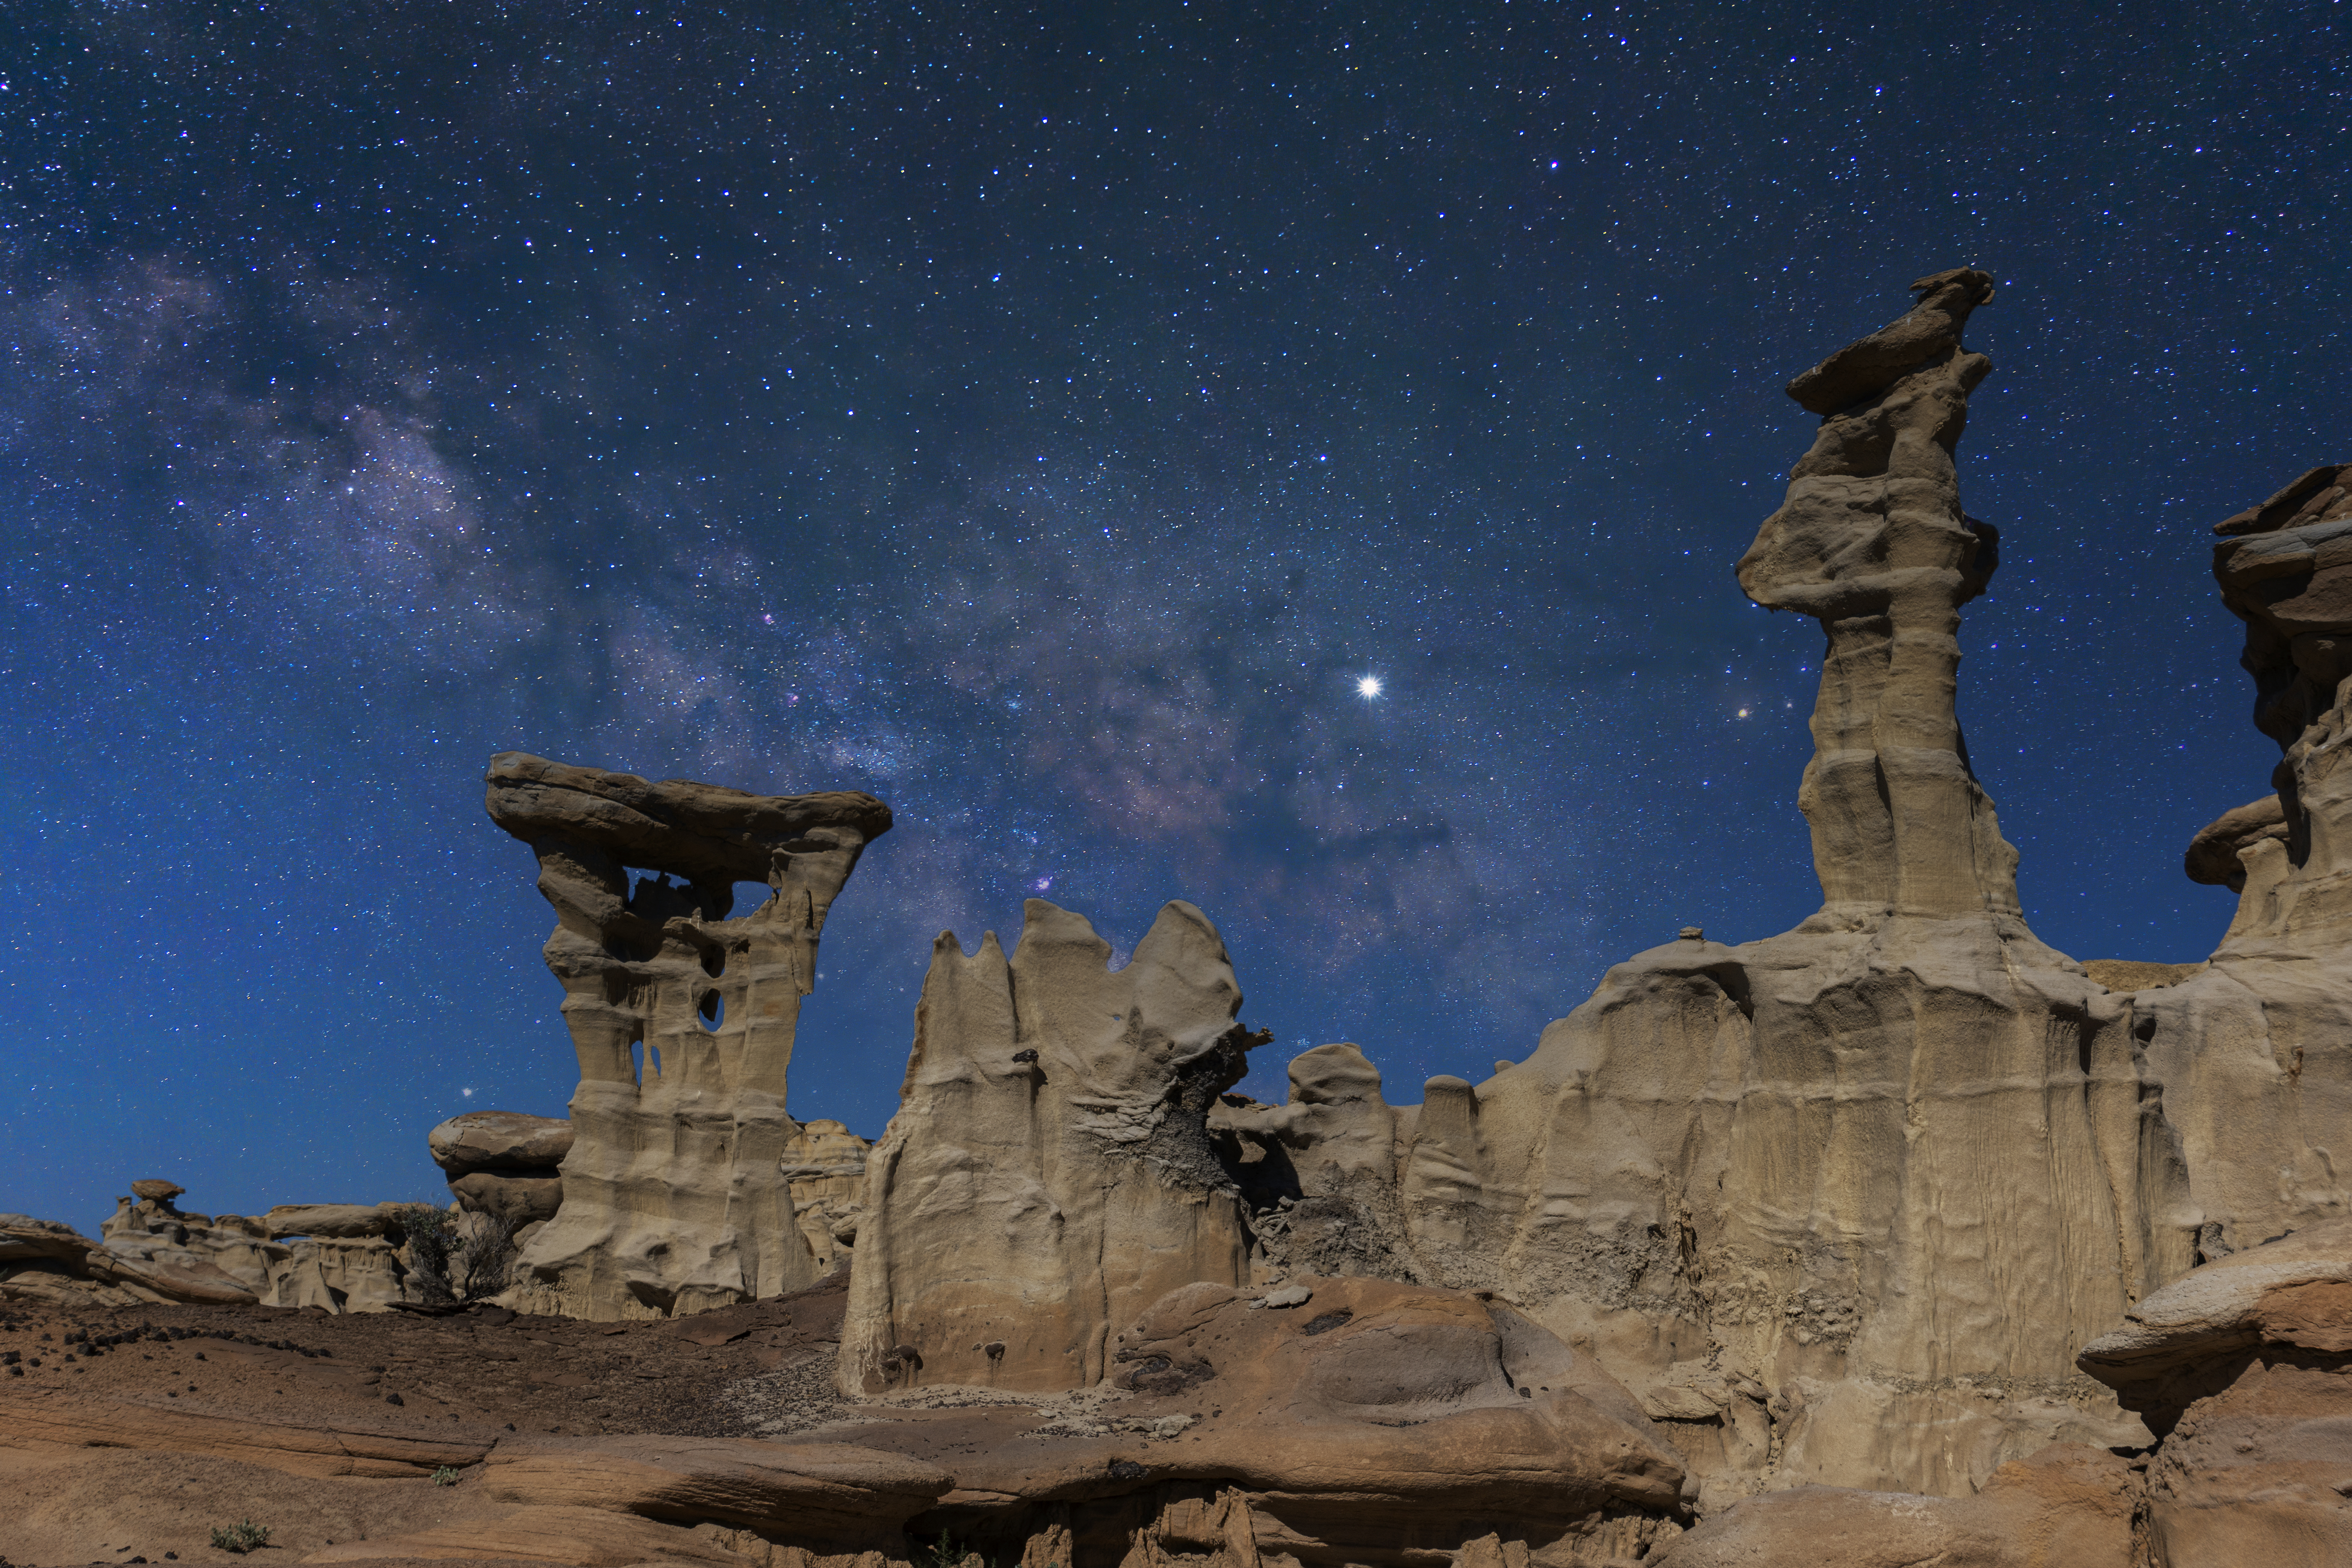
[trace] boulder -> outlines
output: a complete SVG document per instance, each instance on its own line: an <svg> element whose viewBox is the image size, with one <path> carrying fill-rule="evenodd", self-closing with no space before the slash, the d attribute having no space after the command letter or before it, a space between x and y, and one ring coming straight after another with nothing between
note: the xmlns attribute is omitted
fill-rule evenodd
<svg viewBox="0 0 2352 1568"><path fill-rule="evenodd" d="M533 849L540 888L558 917L544 956L566 993L562 1009L578 1057L581 1079L571 1104L572 1145L561 1161L562 1206L525 1246L507 1303L518 1309L597 1319L660 1317L780 1294L814 1282L822 1270L796 1220L782 1156L801 1128L785 1111L785 1083L800 1001L814 986L816 947L826 913L868 842L890 827L888 806L862 793L768 797L684 780L661 782L507 752L491 759L485 805L496 824ZM738 881L761 883L765 900L740 917L733 912Z"/></svg>
<svg viewBox="0 0 2352 1568"><path fill-rule="evenodd" d="M915 1040L897 1115L871 1153L842 1344L840 1384L856 1394L946 1383L1046 1391L1090 1386L1107 1374L1110 1337L1172 1288L1197 1281L1239 1287L1249 1279L1250 1233L1241 1194L1215 1154L1205 1123L1208 1107L1243 1074L1250 1037L1236 1021L1243 996L1216 929L1190 903L1167 904L1124 968L1109 969L1110 948L1081 916L1034 899L1010 962L992 932L967 956L950 931L938 938L917 1011Z"/></svg>
<svg viewBox="0 0 2352 1568"><path fill-rule="evenodd" d="M134 1180L131 1184L131 1193L138 1198L166 1205L185 1192L185 1188L168 1181L158 1179Z"/></svg>
<svg viewBox="0 0 2352 1568"><path fill-rule="evenodd" d="M519 1226L555 1217L562 1199L562 1177L552 1173L516 1174L479 1170L452 1179L448 1184L453 1196L466 1213L496 1215Z"/></svg>
<svg viewBox="0 0 2352 1568"><path fill-rule="evenodd" d="M514 1111L487 1110L462 1113L434 1127L428 1134L428 1147L434 1162L452 1178L483 1171L536 1174L554 1172L572 1145L573 1129L568 1119L542 1117Z"/></svg>
<svg viewBox="0 0 2352 1568"><path fill-rule="evenodd" d="M2352 1561L2352 1220L2338 1219L2206 1264L2133 1306L2121 1327L2084 1346L2080 1363L2164 1436L2147 1471L2147 1507L2155 1560L2174 1568L2223 1568L2252 1562L2294 1568L2339 1568Z"/></svg>

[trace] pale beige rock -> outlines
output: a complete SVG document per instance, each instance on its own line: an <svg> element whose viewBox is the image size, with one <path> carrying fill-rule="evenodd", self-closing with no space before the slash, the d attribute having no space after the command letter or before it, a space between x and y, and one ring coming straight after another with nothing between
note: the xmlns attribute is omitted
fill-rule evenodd
<svg viewBox="0 0 2352 1568"><path fill-rule="evenodd" d="M863 1215L866 1171L872 1144L836 1121L823 1118L806 1122L786 1144L781 1158L781 1172L787 1182L796 1221L819 1269L827 1273L848 1260Z"/></svg>
<svg viewBox="0 0 2352 1568"><path fill-rule="evenodd" d="M2236 916L2203 973L2135 1002L2150 1077L2162 1087L2165 1117L2182 1141L2203 1257L2211 1258L2352 1212L2352 1181L2343 1159L2352 1143L2352 792L2345 737L2352 732L2352 465L2312 469L2268 501L2219 525L2214 570L2225 605L2246 624L2243 665L2255 679L2255 722L2284 752L2270 778L2275 794L2229 812L2198 835L2185 859L2190 877L2239 889Z"/></svg>
<svg viewBox="0 0 2352 1568"><path fill-rule="evenodd" d="M781 1160L799 1127L785 1112L785 1079L801 998L814 985L816 946L825 914L867 843L890 826L888 807L856 793L770 798L681 780L660 783L508 752L491 760L486 804L494 822L531 846L540 864L539 886L559 916L545 958L565 989L564 1014L579 1057L581 1081L571 1106L574 1142L562 1162L562 1205L524 1248L517 1285L502 1299L520 1309L600 1319L656 1317L778 1294L813 1282L821 1270L796 1221ZM742 917L732 916L736 881L763 883L768 899ZM659 873L632 879L631 867Z"/></svg>
<svg viewBox="0 0 2352 1568"><path fill-rule="evenodd" d="M1711 1507L1769 1481L1965 1492L2051 1440L2146 1441L2073 1364L2074 1351L2190 1261L2194 1224L2177 1153L2146 1121L2129 1006L2035 939L2017 910L2012 851L1968 764L1954 710L1958 606L1981 592L1993 568L1994 532L1961 511L1951 454L1987 361L1959 347L1958 330L1990 280L1964 271L1928 280L1936 307L1810 372L1830 414L1738 571L1751 598L1822 618L1828 640L1801 805L1809 818L1824 907L1789 934L1732 947L1693 934L1616 966L1593 998L1547 1030L1534 1056L1481 1085L1433 1081L1400 1163L1411 1251L1428 1278L1499 1289L1657 1400ZM1690 1374L1697 1363L1722 1379L1723 1402Z"/></svg>
<svg viewBox="0 0 2352 1568"><path fill-rule="evenodd" d="M273 1239L305 1237L341 1239L384 1236L394 1226L388 1212L394 1205L306 1204L272 1206L261 1218L267 1233Z"/></svg>
<svg viewBox="0 0 2352 1568"><path fill-rule="evenodd" d="M572 1145L573 1132L570 1120L500 1110L463 1112L436 1126L427 1135L428 1149L435 1163L454 1178L483 1170L510 1173L553 1172Z"/></svg>
<svg viewBox="0 0 2352 1568"><path fill-rule="evenodd" d="M950 932L939 938L917 1013L916 1036L898 1111L870 1156L841 1354L841 1386L855 1393L948 1383L1046 1390L1089 1386L1106 1373L1108 1340L1171 1289L1197 1280L1238 1286L1249 1280L1249 1230L1240 1194L1213 1152L1204 1122L1208 1106L1244 1071L1240 990L1215 928L1191 904L1168 904L1122 970L1109 971L1110 948L1080 916L1031 899L1021 940L1009 963L992 932L967 957Z"/></svg>

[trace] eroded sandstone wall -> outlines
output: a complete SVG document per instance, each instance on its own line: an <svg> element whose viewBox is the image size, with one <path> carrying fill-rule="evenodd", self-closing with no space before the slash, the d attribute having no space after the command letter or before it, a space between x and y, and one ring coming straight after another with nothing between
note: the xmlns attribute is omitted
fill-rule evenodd
<svg viewBox="0 0 2352 1568"><path fill-rule="evenodd" d="M844 792L774 798L679 780L661 783L509 752L492 759L486 804L494 821L534 849L540 889L558 915L544 957L566 992L562 1009L578 1054L581 1079L570 1107L574 1141L561 1163L561 1208L527 1243L508 1302L520 1309L603 1320L682 1313L781 1293L814 1281L819 1265L796 1220L783 1160L803 1131L785 1111L786 1077L801 1000L814 986L817 944L827 911L869 842L890 826L889 808L869 795ZM737 882L764 884L766 899L745 914L734 914Z"/></svg>
<svg viewBox="0 0 2352 1568"><path fill-rule="evenodd" d="M1756 602L1815 616L1826 636L1811 759L1800 788L1824 903L1792 932L1731 946L1694 932L1614 967L1592 999L1548 1028L1532 1057L1480 1084L1439 1078L1401 1131L1392 1167L1405 1273L1430 1282L1492 1289L1612 1368L1672 1430L1717 1504L1757 1487L1806 1482L1960 1494L2053 1438L2125 1444L2144 1436L2074 1364L2074 1354L2142 1294L2189 1267L2196 1227L2177 1135L2140 1069L2131 1005L2035 938L2018 911L2012 850L1969 762L1956 711L1960 606L1981 593L1996 563L1997 533L1963 511L1952 458L1989 362L1960 341L1991 279L1966 268L1919 280L1911 313L1826 359L1789 389L1822 423L1738 573ZM1297 1105L1257 1121L1303 1127L1329 1117ZM1385 1180L1329 1178L1376 1207Z"/></svg>
<svg viewBox="0 0 2352 1568"><path fill-rule="evenodd" d="M2255 725L2280 746L2271 795L2226 814L2198 835L2185 859L2190 877L2239 890L2237 915L2204 969L2170 986L2137 993L2134 1008L2152 1076L2163 1085L2168 1118L2182 1131L2205 1257L2218 1258L2275 1236L2352 1213L2352 766L2344 765L2352 723L2352 464L2312 468L2267 501L2217 524L2214 571L2225 605L2246 625L2242 664L2255 682Z"/></svg>
<svg viewBox="0 0 2352 1568"><path fill-rule="evenodd" d="M1243 996L1219 935L1202 912L1182 901L1168 904L1122 969L1108 968L1112 951L1082 916L1034 899L1009 961L992 931L967 956L951 932L940 936L921 995L900 1108L870 1155L842 1348L840 1383L851 1394L946 1383L1046 1391L1088 1387L1104 1378L1111 1340L1165 1292L1190 1283L1247 1284L1250 1234L1240 1194L1209 1144L1207 1108L1243 1074L1250 1037L1236 1021Z"/></svg>

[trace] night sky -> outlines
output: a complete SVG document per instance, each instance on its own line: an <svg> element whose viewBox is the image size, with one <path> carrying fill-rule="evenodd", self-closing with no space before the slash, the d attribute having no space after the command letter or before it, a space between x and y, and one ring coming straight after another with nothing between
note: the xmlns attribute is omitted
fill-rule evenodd
<svg viewBox="0 0 2352 1568"><path fill-rule="evenodd" d="M436 1194L425 1131L468 1108L561 1113L574 1080L530 854L483 815L481 773L498 750L770 792L870 789L898 814L834 910L793 1069L792 1110L877 1135L893 1107L931 936L1014 931L1033 893L1087 913L1123 955L1171 897L1218 921L1268 1046L1246 1088L1274 1099L1297 1047L1360 1041L1404 1102L1435 1072L1484 1078L1626 956L1695 923L1732 942L1785 930L1819 901L1795 798L1820 631L1748 605L1731 574L1814 423L1780 391L1789 375L1906 309L1911 278L1971 263L2000 279L1969 339L1995 361L1960 453L1968 510L2001 528L2003 566L1965 623L1961 710L2040 935L2078 958L2199 959L2226 926L2232 899L2179 869L2192 831L2269 786L2234 623L2211 591L2208 528L2347 446L2340 5L950 5L283 0L231 5L19 0L0 39L1 843L16 912L5 940L0 1206L94 1227L132 1177L171 1177L204 1212Z"/></svg>

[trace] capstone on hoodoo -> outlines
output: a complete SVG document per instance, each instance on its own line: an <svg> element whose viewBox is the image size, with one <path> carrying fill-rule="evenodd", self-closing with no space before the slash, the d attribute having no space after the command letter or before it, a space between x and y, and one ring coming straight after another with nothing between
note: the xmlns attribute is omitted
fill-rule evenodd
<svg viewBox="0 0 2352 1568"><path fill-rule="evenodd" d="M527 1242L508 1302L520 1309L603 1319L669 1315L775 1295L812 1283L824 1270L796 1218L785 1162L803 1133L785 1110L786 1076L801 1001L815 984L817 944L827 912L868 843L891 826L888 806L864 793L767 796L685 781L658 782L508 752L491 760L486 805L493 821L533 848L540 889L558 915L544 957L566 992L562 1008L582 1075L571 1104L572 1144L561 1162L561 1207ZM736 915L737 883L761 887L763 900Z"/></svg>

